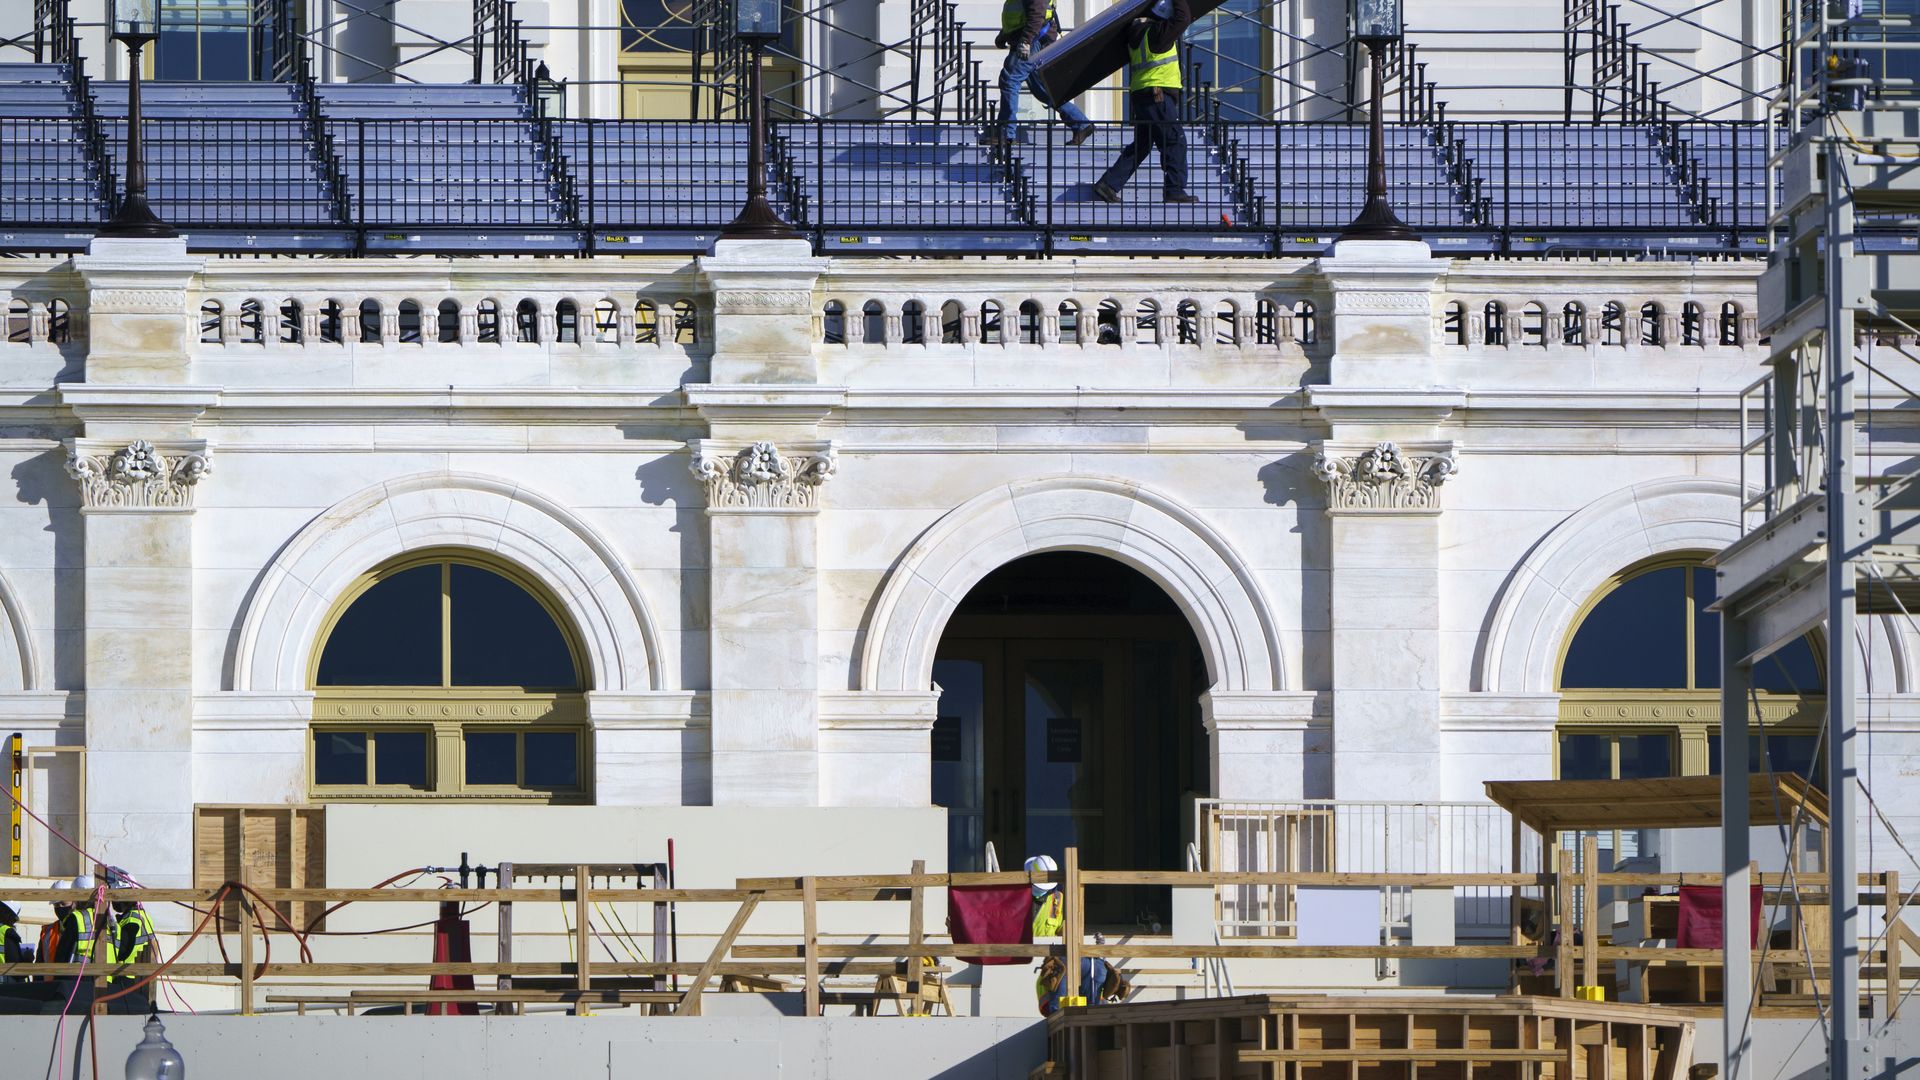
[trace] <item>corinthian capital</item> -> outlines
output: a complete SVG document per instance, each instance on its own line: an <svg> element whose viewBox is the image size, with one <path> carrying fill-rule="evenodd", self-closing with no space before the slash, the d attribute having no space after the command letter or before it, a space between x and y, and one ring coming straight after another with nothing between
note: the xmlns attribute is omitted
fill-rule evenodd
<svg viewBox="0 0 1920 1080"><path fill-rule="evenodd" d="M785 454L770 441L760 441L735 449L720 448L708 440L694 440L689 444L693 452L691 471L705 486L709 510L746 509L785 511L810 511L818 509L820 488L837 473L837 457L831 442L803 452Z"/></svg>
<svg viewBox="0 0 1920 1080"><path fill-rule="evenodd" d="M1440 508L1440 488L1459 471L1458 461L1451 447L1436 453L1408 453L1391 441L1384 441L1356 454L1346 455L1324 446L1313 464L1313 473L1328 486L1328 512L1437 512Z"/></svg>
<svg viewBox="0 0 1920 1080"><path fill-rule="evenodd" d="M67 472L80 486L83 511L191 510L195 486L213 469L204 443L180 444L162 448L144 439L117 446L92 440L75 440L68 444Z"/></svg>

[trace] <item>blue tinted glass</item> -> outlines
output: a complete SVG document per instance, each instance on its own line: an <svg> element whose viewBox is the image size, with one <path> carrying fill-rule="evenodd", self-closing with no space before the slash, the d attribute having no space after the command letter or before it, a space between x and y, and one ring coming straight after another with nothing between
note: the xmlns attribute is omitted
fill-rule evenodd
<svg viewBox="0 0 1920 1080"><path fill-rule="evenodd" d="M1695 688L1714 689L1720 687L1720 614L1705 609L1717 598L1717 578L1714 571L1705 567L1692 568L1694 588L1695 646Z"/></svg>
<svg viewBox="0 0 1920 1080"><path fill-rule="evenodd" d="M577 735L572 732L528 732L523 735L525 758L524 770L525 786L531 788L569 788L579 786L577 751Z"/></svg>
<svg viewBox="0 0 1920 1080"><path fill-rule="evenodd" d="M1602 735L1564 735L1560 737L1559 771L1561 779L1572 780L1610 779L1612 766L1609 737Z"/></svg>
<svg viewBox="0 0 1920 1080"><path fill-rule="evenodd" d="M468 731L464 735L465 783L469 785L510 785L517 782L517 733L510 731Z"/></svg>
<svg viewBox="0 0 1920 1080"><path fill-rule="evenodd" d="M457 563L450 568L452 682L460 686L514 686L530 689L575 689L579 687L566 639L545 608L521 587L494 572Z"/></svg>
<svg viewBox="0 0 1920 1080"><path fill-rule="evenodd" d="M364 785L367 780L367 736L361 732L314 731L313 735L314 745L314 782L318 785Z"/></svg>
<svg viewBox="0 0 1920 1080"><path fill-rule="evenodd" d="M374 748L375 783L379 785L394 785L422 788L427 786L427 733L420 731L380 731L373 734Z"/></svg>
<svg viewBox="0 0 1920 1080"><path fill-rule="evenodd" d="M1812 646L1808 639L1801 638L1773 654L1754 667L1753 678L1755 689L1779 693L1820 694L1825 692L1824 680Z"/></svg>
<svg viewBox="0 0 1920 1080"><path fill-rule="evenodd" d="M356 599L336 624L323 649L316 683L320 686L437 686L441 684L440 644L441 640L440 565L426 565L405 570L381 580Z"/></svg>
<svg viewBox="0 0 1920 1080"><path fill-rule="evenodd" d="M1673 776L1672 739L1667 734L1619 735L1619 779L1639 779Z"/></svg>
<svg viewBox="0 0 1920 1080"><path fill-rule="evenodd" d="M1687 665L1685 568L1671 567L1645 573L1627 580L1596 604L1576 631L1563 666L1561 684L1564 689L1657 689L1686 688Z"/></svg>

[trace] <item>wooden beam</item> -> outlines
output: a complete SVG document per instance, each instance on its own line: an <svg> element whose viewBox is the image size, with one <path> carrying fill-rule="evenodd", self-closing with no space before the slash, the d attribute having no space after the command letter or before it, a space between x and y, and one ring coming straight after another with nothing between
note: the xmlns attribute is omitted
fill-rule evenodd
<svg viewBox="0 0 1920 1080"><path fill-rule="evenodd" d="M503 901L498 904L497 927L497 960L502 963L511 963L513 958L513 921L514 905L512 901ZM497 867L497 878L503 891L512 889L514 878L514 863L502 862ZM517 1003L503 1000L495 1005L496 1015L510 1015L515 1011ZM513 985L512 975L496 976L496 987L502 990L511 990Z"/></svg>
<svg viewBox="0 0 1920 1080"><path fill-rule="evenodd" d="M1589 834L1583 838L1582 857L1582 908L1583 946L1581 971L1582 981L1580 985L1600 986L1598 963L1598 926L1599 892L1597 882L1599 856L1597 835Z"/></svg>
<svg viewBox="0 0 1920 1080"><path fill-rule="evenodd" d="M817 920L817 901L815 881L812 877L802 878L802 912L803 918L802 939L803 957L805 969L805 1015L811 1017L820 1015L820 962Z"/></svg>
<svg viewBox="0 0 1920 1080"><path fill-rule="evenodd" d="M706 984L723 961L757 905L760 897L758 893L750 893L747 899L741 903L729 925L715 943L714 949L693 980L675 1011L675 1015L699 1015L699 1003Z"/></svg>
<svg viewBox="0 0 1920 1080"><path fill-rule="evenodd" d="M575 904L577 921L575 931L577 946L577 988L583 992L591 988L591 919L592 911L589 900L591 891L592 865L582 864L575 868ZM586 1015L588 1010L584 1000L576 1003L575 1015Z"/></svg>
<svg viewBox="0 0 1920 1080"><path fill-rule="evenodd" d="M1078 997L1083 988L1080 972L1084 921L1082 907L1084 893L1077 846L1069 845L1064 850L1063 881L1064 918L1063 923L1065 954L1064 997Z"/></svg>
<svg viewBox="0 0 1920 1080"><path fill-rule="evenodd" d="M916 949L924 945L924 886L915 886L910 890L908 944ZM910 1013L917 1016L921 1010L922 969L925 965L920 957L914 956L906 959L906 982ZM911 874L916 877L925 874L925 860L914 860L911 865Z"/></svg>

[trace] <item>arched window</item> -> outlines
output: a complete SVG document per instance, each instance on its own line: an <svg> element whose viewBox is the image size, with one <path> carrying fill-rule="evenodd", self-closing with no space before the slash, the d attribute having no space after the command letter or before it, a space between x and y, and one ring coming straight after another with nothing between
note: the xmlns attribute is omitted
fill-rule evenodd
<svg viewBox="0 0 1920 1080"><path fill-rule="evenodd" d="M324 630L311 677L315 691L310 782L315 797L345 798L428 793L455 796L480 794L580 802L589 788L579 651L558 610L523 573L463 552L427 552L397 561L369 574L348 591Z"/></svg>
<svg viewBox="0 0 1920 1080"><path fill-rule="evenodd" d="M607 344L618 343L618 308L612 299L602 299L595 304L593 315L594 321L594 339L596 343Z"/></svg>
<svg viewBox="0 0 1920 1080"><path fill-rule="evenodd" d="M29 344L31 339L31 307L26 300L15 299L8 304L6 328L7 342L15 344Z"/></svg>
<svg viewBox="0 0 1920 1080"><path fill-rule="evenodd" d="M901 329L903 344L922 345L927 344L926 323L926 305L918 300L908 300L901 307Z"/></svg>
<svg viewBox="0 0 1920 1080"><path fill-rule="evenodd" d="M1447 344L1464 347L1469 342L1466 309L1464 302L1456 300L1446 304L1443 310L1442 330L1444 339Z"/></svg>
<svg viewBox="0 0 1920 1080"><path fill-rule="evenodd" d="M635 303L635 344L656 345L660 343L657 306L649 300L641 299Z"/></svg>
<svg viewBox="0 0 1920 1080"><path fill-rule="evenodd" d="M1064 300L1058 306L1059 336L1061 344L1084 344L1081 337L1081 309L1079 304L1072 300Z"/></svg>
<svg viewBox="0 0 1920 1080"><path fill-rule="evenodd" d="M962 344L964 333L964 309L958 300L949 300L941 306L941 343L946 344Z"/></svg>
<svg viewBox="0 0 1920 1080"><path fill-rule="evenodd" d="M457 344L460 338L460 305L455 299L448 298L442 300L437 307L437 326L436 341L445 344Z"/></svg>
<svg viewBox="0 0 1920 1080"><path fill-rule="evenodd" d="M1278 304L1270 297L1260 297L1256 303L1256 314L1254 328L1256 345L1277 345L1279 340Z"/></svg>
<svg viewBox="0 0 1920 1080"><path fill-rule="evenodd" d="M1098 334L1097 343L1101 345L1119 346L1123 344L1123 337L1121 329L1121 308L1117 299L1109 298L1100 302L1097 314Z"/></svg>
<svg viewBox="0 0 1920 1080"><path fill-rule="evenodd" d="M264 315L262 303L257 298L244 299L241 305L238 321L241 342L248 344L264 344Z"/></svg>
<svg viewBox="0 0 1920 1080"><path fill-rule="evenodd" d="M886 340L886 316L884 306L877 300L869 300L862 306L862 336L864 342L874 344L884 344Z"/></svg>
<svg viewBox="0 0 1920 1080"><path fill-rule="evenodd" d="M476 324L476 335L478 342L498 344L502 342L501 325L501 309L499 303L492 299L483 299L477 303L475 308Z"/></svg>
<svg viewBox="0 0 1920 1080"><path fill-rule="evenodd" d="M205 344L219 344L223 342L223 306L218 300L205 300L200 307L199 334L199 342Z"/></svg>
<svg viewBox="0 0 1920 1080"><path fill-rule="evenodd" d="M1019 309L1019 341L1023 344L1038 345L1042 343L1042 307L1035 301L1030 299L1022 302Z"/></svg>
<svg viewBox="0 0 1920 1080"><path fill-rule="evenodd" d="M1003 306L996 300L987 300L982 303L980 310L980 340L982 344L1003 344L1001 319Z"/></svg>
<svg viewBox="0 0 1920 1080"><path fill-rule="evenodd" d="M837 300L830 300L823 306L822 317L822 336L824 344L839 345L846 344L845 304Z"/></svg>
<svg viewBox="0 0 1920 1080"><path fill-rule="evenodd" d="M523 298L516 307L514 320L515 340L521 343L537 343L539 339L539 304L531 298Z"/></svg>
<svg viewBox="0 0 1920 1080"><path fill-rule="evenodd" d="M1189 299L1177 302L1175 316L1176 340L1179 345L1196 345L1200 343L1199 313L1198 305Z"/></svg>
<svg viewBox="0 0 1920 1080"><path fill-rule="evenodd" d="M318 330L321 342L343 345L346 331L345 324L346 309L338 299L328 299L322 303L318 321Z"/></svg>
<svg viewBox="0 0 1920 1080"><path fill-rule="evenodd" d="M280 322L279 339L281 344L303 344L305 335L303 305L296 299L289 298L283 301L280 308Z"/></svg>
<svg viewBox="0 0 1920 1080"><path fill-rule="evenodd" d="M1616 301L1608 301L1603 306L1601 316L1601 326L1602 344L1609 346L1622 346L1625 342L1624 306Z"/></svg>
<svg viewBox="0 0 1920 1080"><path fill-rule="evenodd" d="M556 343L580 344L578 305L573 300L563 299L555 305Z"/></svg>
<svg viewBox="0 0 1920 1080"><path fill-rule="evenodd" d="M1135 345L1156 345L1160 343L1160 320L1161 310L1158 302L1150 298L1142 298L1135 312Z"/></svg>
<svg viewBox="0 0 1920 1080"><path fill-rule="evenodd" d="M1705 345L1704 311L1700 304L1690 301L1683 304L1681 316L1681 342L1683 346L1697 347Z"/></svg>
<svg viewBox="0 0 1920 1080"><path fill-rule="evenodd" d="M418 300L404 299L399 303L397 310L397 323L398 341L402 344L419 345L424 343L423 312Z"/></svg>
<svg viewBox="0 0 1920 1080"><path fill-rule="evenodd" d="M1490 346L1503 346L1507 345L1506 308L1501 301L1488 301L1483 308L1484 332L1484 343Z"/></svg>
<svg viewBox="0 0 1920 1080"><path fill-rule="evenodd" d="M49 301L47 306L48 316L48 342L54 344L67 344L71 339L71 308L65 300L56 298Z"/></svg>
<svg viewBox="0 0 1920 1080"><path fill-rule="evenodd" d="M377 300L369 298L362 301L359 307L359 341L364 344L378 344L382 341L381 307Z"/></svg>
<svg viewBox="0 0 1920 1080"><path fill-rule="evenodd" d="M1570 301L1564 305L1562 315L1561 339L1563 345L1574 346L1583 346L1587 345L1586 324L1586 310L1583 304L1576 301Z"/></svg>
<svg viewBox="0 0 1920 1080"><path fill-rule="evenodd" d="M1723 302L1720 310L1718 330L1718 343L1722 346L1739 346L1743 344L1741 323L1742 319L1742 311L1738 303L1731 301Z"/></svg>
<svg viewBox="0 0 1920 1080"><path fill-rule="evenodd" d="M1664 344L1663 310L1658 303L1649 301L1643 304L1640 310L1641 328L1640 345L1650 347L1658 347Z"/></svg>
<svg viewBox="0 0 1920 1080"><path fill-rule="evenodd" d="M1302 346L1313 346L1319 343L1317 312L1315 305L1310 301L1302 300L1295 306L1295 316L1296 336Z"/></svg>
<svg viewBox="0 0 1920 1080"><path fill-rule="evenodd" d="M1538 302L1529 302L1523 306L1521 325L1521 336L1523 345L1544 347L1547 343L1546 309Z"/></svg>
<svg viewBox="0 0 1920 1080"><path fill-rule="evenodd" d="M1717 773L1719 760L1720 615L1707 609L1716 597L1716 577L1697 554L1658 557L1622 573L1590 597L1567 640L1558 678L1562 698L1558 728L1559 776L1568 779L1636 778ZM1798 771L1818 784L1822 778L1814 768L1824 675L1814 637L1794 641L1752 670L1762 719L1754 743L1757 770Z"/></svg>
<svg viewBox="0 0 1920 1080"><path fill-rule="evenodd" d="M1223 300L1216 307L1214 315L1214 339L1216 344L1233 346L1239 344L1238 306L1233 301Z"/></svg>
<svg viewBox="0 0 1920 1080"><path fill-rule="evenodd" d="M672 306L674 343L684 346L691 346L697 343L697 311L691 300L681 299L675 301Z"/></svg>

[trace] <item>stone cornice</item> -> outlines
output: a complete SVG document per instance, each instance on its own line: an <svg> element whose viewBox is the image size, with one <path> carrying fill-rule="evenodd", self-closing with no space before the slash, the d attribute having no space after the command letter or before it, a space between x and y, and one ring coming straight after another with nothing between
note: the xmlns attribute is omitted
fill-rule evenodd
<svg viewBox="0 0 1920 1080"><path fill-rule="evenodd" d="M222 391L217 387L172 385L129 385L73 383L61 383L56 388L61 404L71 410L75 417L84 421L119 421L191 423L219 404L222 398Z"/></svg>
<svg viewBox="0 0 1920 1080"><path fill-rule="evenodd" d="M675 730L707 727L710 722L710 694L705 691L669 691L623 692L593 691L586 695L588 723L596 732L613 731Z"/></svg>

